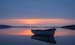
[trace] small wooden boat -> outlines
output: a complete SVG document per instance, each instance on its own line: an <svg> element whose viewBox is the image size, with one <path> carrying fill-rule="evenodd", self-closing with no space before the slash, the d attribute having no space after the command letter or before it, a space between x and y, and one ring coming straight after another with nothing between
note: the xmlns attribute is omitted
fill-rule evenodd
<svg viewBox="0 0 75 45"><path fill-rule="evenodd" d="M32 32L34 35L38 35L49 36L54 36L55 31L56 29L54 27L53 29L49 29L41 30L33 30L32 28Z"/></svg>

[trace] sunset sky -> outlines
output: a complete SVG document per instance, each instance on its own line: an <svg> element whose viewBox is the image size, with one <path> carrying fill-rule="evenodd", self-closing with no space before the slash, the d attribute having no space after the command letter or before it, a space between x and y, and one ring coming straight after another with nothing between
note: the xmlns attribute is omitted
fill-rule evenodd
<svg viewBox="0 0 75 45"><path fill-rule="evenodd" d="M74 30L67 28L62 28L60 27L71 25L75 25L75 0L0 0L0 45L28 45L26 44L31 45L53 45L49 43L48 44L44 42L49 42L49 41L55 45L75 45L75 30ZM52 32L51 31L49 33L47 30L46 34L43 30L42 33L40 31L41 29L44 30L48 29L50 30L51 28ZM51 35L53 32L53 36L46 36L48 34L49 35L49 34ZM54 33L52 26L53 27L56 27L53 29L56 29ZM39 34L41 35L33 36L31 35L37 35L35 34ZM54 44L54 41L56 41L56 44ZM39 31L38 33L37 31L38 29ZM35 40L34 40L32 39L37 39ZM36 30L36 31L32 31L35 30ZM39 41L35 41L37 40L38 40ZM44 36L42 35L46 35ZM53 39L51 38L53 37Z"/></svg>
<svg viewBox="0 0 75 45"><path fill-rule="evenodd" d="M64 18L71 19L75 19L75 12L74 14L75 10L75 0L0 0L0 19L4 19L17 18Z"/></svg>
<svg viewBox="0 0 75 45"><path fill-rule="evenodd" d="M74 14L75 10L75 5L74 0L0 0L0 24L4 24L19 25L33 25L40 24L38 25L43 24L47 25L51 24L49 25L53 24L55 25L59 25L62 24L60 25L67 24L74 24L75 22L74 18L75 20L75 12Z"/></svg>

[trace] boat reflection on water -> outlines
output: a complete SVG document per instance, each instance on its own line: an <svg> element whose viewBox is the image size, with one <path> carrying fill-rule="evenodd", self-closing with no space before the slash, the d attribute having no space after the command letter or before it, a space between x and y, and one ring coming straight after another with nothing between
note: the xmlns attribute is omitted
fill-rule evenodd
<svg viewBox="0 0 75 45"><path fill-rule="evenodd" d="M34 35L30 38L37 40L49 43L54 44L56 44L56 41L54 37L52 36L42 36Z"/></svg>

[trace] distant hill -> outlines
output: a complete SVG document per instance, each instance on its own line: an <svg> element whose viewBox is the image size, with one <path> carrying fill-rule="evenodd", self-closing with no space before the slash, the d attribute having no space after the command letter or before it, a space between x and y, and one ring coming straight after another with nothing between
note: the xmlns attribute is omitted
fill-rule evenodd
<svg viewBox="0 0 75 45"><path fill-rule="evenodd" d="M63 28L75 30L75 25L69 25L65 26L60 27Z"/></svg>
<svg viewBox="0 0 75 45"><path fill-rule="evenodd" d="M9 28L13 26L5 25L0 25L0 29Z"/></svg>

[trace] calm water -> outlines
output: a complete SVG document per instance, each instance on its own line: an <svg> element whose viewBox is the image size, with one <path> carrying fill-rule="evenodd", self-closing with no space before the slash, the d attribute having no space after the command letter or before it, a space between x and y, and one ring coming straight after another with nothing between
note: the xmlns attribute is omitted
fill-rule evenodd
<svg viewBox="0 0 75 45"><path fill-rule="evenodd" d="M75 45L75 31L74 30L64 29L58 28L55 33L54 37L49 37L35 36L31 36L33 35L31 31L31 29L27 28L10 28L8 29L0 29L0 45ZM47 43L50 41L56 41L56 44L53 44L53 42ZM39 41L42 40L44 41ZM38 39L39 39L39 40L38 41Z"/></svg>

